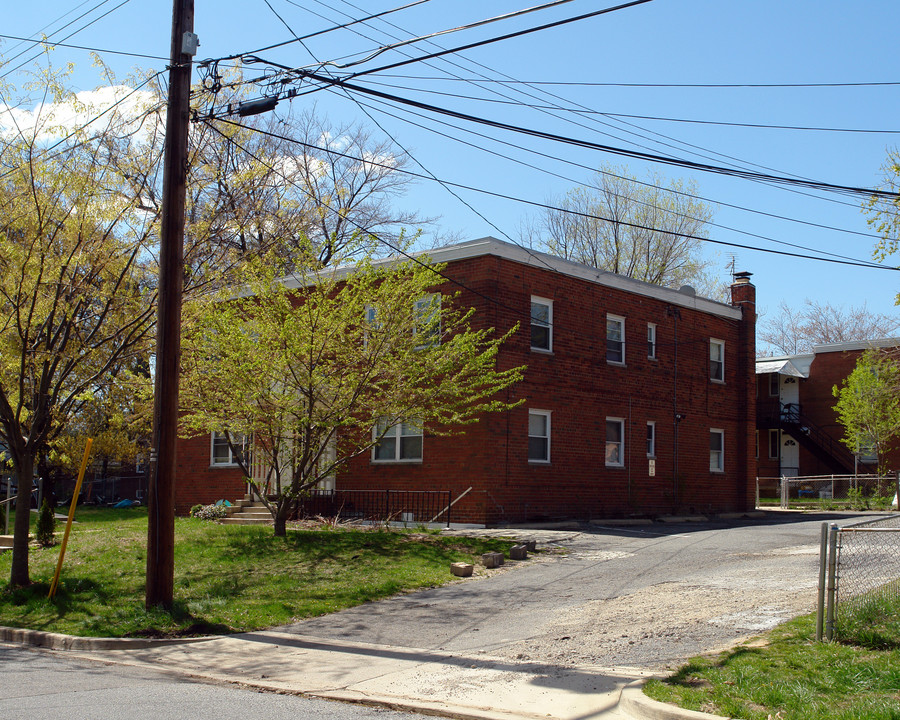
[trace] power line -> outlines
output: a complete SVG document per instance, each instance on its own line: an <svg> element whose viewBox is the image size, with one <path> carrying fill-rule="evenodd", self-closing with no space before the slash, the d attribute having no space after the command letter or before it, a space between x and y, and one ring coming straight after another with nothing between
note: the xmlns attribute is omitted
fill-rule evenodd
<svg viewBox="0 0 900 720"><path fill-rule="evenodd" d="M431 0L416 0L402 6L389 10L373 14L325 29L313 32L303 36L298 36L291 31L295 35L293 39L269 45L253 50L219 58L205 60L197 65L204 66L230 60L233 60L289 45L342 29L350 28L351 26L384 16L422 4ZM286 0L296 6L298 4Z"/></svg>
<svg viewBox="0 0 900 720"><path fill-rule="evenodd" d="M692 154L708 159L711 159L710 155L705 152L710 152L714 155L728 160L735 161L740 164L728 163L736 167L743 165L748 165L776 173L791 175L798 177L802 177L792 173L784 173L767 166L741 160L732 156L714 151L709 151L697 145L673 138L667 135L643 128L633 123L617 120L621 124L637 128L643 131L676 143L679 145L697 150L704 150L700 153L688 150ZM804 192L794 188L782 188L789 192L822 200L827 202L855 207L856 206L831 197L823 197ZM575 122L568 118L545 109L540 110L556 118L590 130L585 124ZM313 1L347 17L353 17L328 5L322 0L315 0ZM550 97L565 101L566 99L554 94L538 88L534 88L534 90ZM497 72L483 64L471 59L465 59L465 61L471 64L476 65L490 71ZM412 34L390 21L382 20L387 24L396 29L407 34ZM462 65L446 58L441 59L446 63L462 69ZM531 98L536 99L534 94L511 88L516 92ZM625 129L627 133L649 140L648 136ZM346 0L341 1L357 10L363 10L347 0ZM490 82L494 83L498 81L489 79L483 73L479 73L480 77L485 79L485 82ZM369 40L375 41L357 30L353 30L353 32ZM638 147L649 150L647 146L627 140L624 142L631 142ZM623 139L609 133L600 131L601 133L620 140L624 140ZM465 80L481 88L478 80ZM490 91L508 99L512 101L512 98L496 91ZM506 79L511 81L515 84L515 78L505 74ZM400 39L395 35L388 33L388 36L396 40ZM662 146L674 148L670 143L664 142ZM559 105L555 106L561 110L571 110L571 108L564 108ZM432 42L428 43L442 50L441 46ZM458 76L450 73L451 77L458 79L463 79ZM593 112L585 106L580 106L583 110ZM313 13L319 17L328 19L318 13ZM601 123L603 124L612 127L609 123ZM605 116L614 119L610 114ZM432 65L426 61L426 65ZM589 115L586 119L590 119Z"/></svg>
<svg viewBox="0 0 900 720"><path fill-rule="evenodd" d="M54 47L59 47L90 51L105 54L111 54L149 59L167 61L166 57L107 49L56 42L45 39L35 40L37 39L19 37L11 35L0 34L0 38L15 40Z"/></svg>
<svg viewBox="0 0 900 720"><path fill-rule="evenodd" d="M700 163L688 160L625 149L488 119L452 110L349 83L342 79L333 78L306 71L297 71L301 78L310 78L318 82L337 86L421 109L496 128L562 143L622 156L701 171L734 176L752 180L805 187L818 190L889 199L900 198L900 194L883 190L841 185L824 182L773 175Z"/></svg>
<svg viewBox="0 0 900 720"><path fill-rule="evenodd" d="M437 182L460 202L487 223L499 233L503 235L513 242L511 238L500 228L481 213L441 181L442 180L432 173L414 156L376 121L366 109L362 103L345 90L343 90L347 97L356 104L379 129L383 132L411 159L432 179ZM291 33L295 34L292 28L279 16L275 13ZM312 57L316 59L314 54L304 45L304 46ZM265 0L266 4L271 8L269 4L269 0Z"/></svg>
<svg viewBox="0 0 900 720"><path fill-rule="evenodd" d="M352 73L348 78L379 72L438 57L448 54L453 54L485 45L526 35L532 33L595 17L628 8L652 2L654 0L633 0L626 3L530 28L448 49L443 49L439 51L419 57L396 62L388 65Z"/></svg>
<svg viewBox="0 0 900 720"><path fill-rule="evenodd" d="M731 84L699 83L640 83L569 81L509 80L500 79L486 80L465 78L417 76L406 76L385 74L383 77L437 81L485 82L510 85L522 84L529 85L600 87L674 88L721 88L728 89L751 88L814 88L899 86L900 81L872 82L850 82L796 83L753 83Z"/></svg>
<svg viewBox="0 0 900 720"><path fill-rule="evenodd" d="M63 42L69 39L83 30L98 22L128 3L131 0L122 0L119 4L71 33L62 39ZM40 56L39 53L24 61L15 67L0 75L0 79L5 78L12 73L18 70L28 63ZM102 2L80 17L82 17L110 1L108 0L103 0ZM24 53L20 53L17 57Z"/></svg>
<svg viewBox="0 0 900 720"><path fill-rule="evenodd" d="M149 77L124 96L104 110L53 144L43 150L34 160L42 161L52 159L63 153L52 155L51 151L79 133L123 103L165 71L158 71ZM150 116L166 105L164 101L149 108L133 120L138 121ZM75 149L103 137L102 133L85 140L70 147L66 150ZM4 178L19 169L19 167L9 169L1 175L0 179Z"/></svg>
<svg viewBox="0 0 900 720"><path fill-rule="evenodd" d="M396 42L379 48L362 59L342 65L335 65L338 69L344 69L367 62L388 51L448 34L484 26L496 22L501 21L572 2L574 0L555 0L544 4L503 14L479 21ZM333 65L335 64L330 62L324 64Z"/></svg>
<svg viewBox="0 0 900 720"><path fill-rule="evenodd" d="M515 100L509 100L474 96L390 83L381 83L369 79L370 84L385 87L407 90L446 97L505 105L510 105L538 110L562 110L585 116L596 115L615 118L624 118L692 124L714 125L719 126L785 130L885 134L899 134L900 129L869 129L787 125L720 121L618 113L576 108L566 108L555 105L540 105L525 103Z"/></svg>
<svg viewBox="0 0 900 720"><path fill-rule="evenodd" d="M881 237L875 234L835 227L766 212L738 205L715 200L683 191L661 187L633 178L622 176L586 165L523 147L435 119L427 118L432 121L530 154L557 161L593 172L599 172L605 176L634 183L649 188L657 188L665 192L699 201L712 203L763 216L818 228L875 239ZM543 167L529 163L466 141L424 125L388 112L382 108L372 108L382 113L440 136L524 166L537 171L579 185L583 184L573 178L555 173ZM706 221L708 225L744 235L788 246L809 250L809 248L755 233L720 224L713 221ZM425 115L407 110L408 114L426 119Z"/></svg>
<svg viewBox="0 0 900 720"><path fill-rule="evenodd" d="M717 240L696 235L679 235L688 239L778 255L872 269L900 271L900 268L882 265L872 262L847 258L843 256L829 257L813 256ZM618 224L637 229L661 233L667 233L662 229L613 219L558 207L497 192L445 180L440 183L494 197L573 215ZM374 161L358 158L289 137L221 118L220 122L312 149L318 150L334 155L383 167L391 167ZM277 172L286 180L295 184L286 176L235 142L239 148L264 165ZM434 179L422 174L400 169L396 171L422 179ZM211 127L222 136L228 138L222 132L209 123L209 118L202 118L203 122ZM822 252L809 248L802 248L814 252Z"/></svg>

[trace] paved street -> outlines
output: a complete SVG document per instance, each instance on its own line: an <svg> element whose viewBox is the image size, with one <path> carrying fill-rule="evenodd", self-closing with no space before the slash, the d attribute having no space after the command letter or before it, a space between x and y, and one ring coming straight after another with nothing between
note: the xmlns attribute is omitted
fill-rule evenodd
<svg viewBox="0 0 900 720"><path fill-rule="evenodd" d="M615 720L662 716L640 712L631 704L619 705L620 691L630 682L675 665L695 654L726 646L814 608L820 528L823 521L851 524L863 516L768 512L760 519L563 530L521 530L517 535L534 538L550 551L487 577L405 595L279 629L180 643L89 648L56 656L0 645L0 718L117 718L258 717L346 717L370 717L358 706L314 705L296 694L483 720ZM236 689L235 684L290 695L271 695ZM198 677L218 685L194 684ZM509 530L478 532L511 535Z"/></svg>
<svg viewBox="0 0 900 720"><path fill-rule="evenodd" d="M31 649L0 645L0 718L7 720L168 720L196 720L201 717L219 720L250 720L254 718L274 720L420 720L423 716L357 705L271 693L222 685L205 684L180 675L110 663L96 662Z"/></svg>

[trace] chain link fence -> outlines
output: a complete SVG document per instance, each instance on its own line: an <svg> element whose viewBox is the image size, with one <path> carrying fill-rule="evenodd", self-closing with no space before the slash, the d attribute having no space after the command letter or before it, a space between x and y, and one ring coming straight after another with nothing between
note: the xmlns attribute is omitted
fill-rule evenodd
<svg viewBox="0 0 900 720"><path fill-rule="evenodd" d="M898 486L900 482L897 475L858 475L826 475L787 477L757 477L757 506L778 504L782 509L817 507L825 509L836 509L840 508L886 510L896 505Z"/></svg>
<svg viewBox="0 0 900 720"><path fill-rule="evenodd" d="M858 619L871 608L884 602L897 603L900 599L900 515L894 515L843 527L823 523L820 557L819 598L817 617L817 639L831 640L841 635L841 629Z"/></svg>

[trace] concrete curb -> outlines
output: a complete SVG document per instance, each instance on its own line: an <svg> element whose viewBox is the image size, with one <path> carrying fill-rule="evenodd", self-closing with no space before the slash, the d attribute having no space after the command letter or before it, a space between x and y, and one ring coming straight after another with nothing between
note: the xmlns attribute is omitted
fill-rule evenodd
<svg viewBox="0 0 900 720"><path fill-rule="evenodd" d="M730 720L725 717L687 709L654 700L644 694L643 688L648 680L641 679L629 684L622 690L617 708L625 715L636 720Z"/></svg>
<svg viewBox="0 0 900 720"><path fill-rule="evenodd" d="M159 646L201 642L212 640L218 636L178 638L108 638L82 637L18 628L0 627L0 642L44 648L54 650L80 650L84 651L126 649L141 649Z"/></svg>

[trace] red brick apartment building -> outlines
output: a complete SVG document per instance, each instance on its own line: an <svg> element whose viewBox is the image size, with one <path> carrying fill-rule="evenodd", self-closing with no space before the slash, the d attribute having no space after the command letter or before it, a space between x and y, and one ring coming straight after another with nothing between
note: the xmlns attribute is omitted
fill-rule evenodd
<svg viewBox="0 0 900 720"><path fill-rule="evenodd" d="M676 512L727 512L753 509L755 496L755 289L744 272L731 285L731 305L697 297L689 287L676 292L489 238L485 238L428 252L433 262L446 263L445 275L453 280L434 292L459 293L458 303L475 308L474 323L502 331L520 323L520 329L505 345L498 362L505 367L528 365L523 381L509 391L510 400L525 400L512 411L487 415L457 435L436 437L406 426L394 428L392 441L353 461L334 481L338 490L441 490L458 500L452 510L453 522L494 525L526 521L651 516ZM209 436L180 442L177 511L183 514L194 503L242 497L247 488L227 457ZM399 441L407 432L422 437L407 444Z"/></svg>
<svg viewBox="0 0 900 720"><path fill-rule="evenodd" d="M758 477L768 478L860 473L873 473L877 471L877 458L863 452L855 454L840 441L844 433L833 407L837 403L831 388L840 385L855 367L858 359L866 350L874 348L895 348L900 346L900 337L865 341L829 344L815 346L812 353L758 359L756 363L757 384ZM888 463L891 468L900 468L900 449L888 455Z"/></svg>

